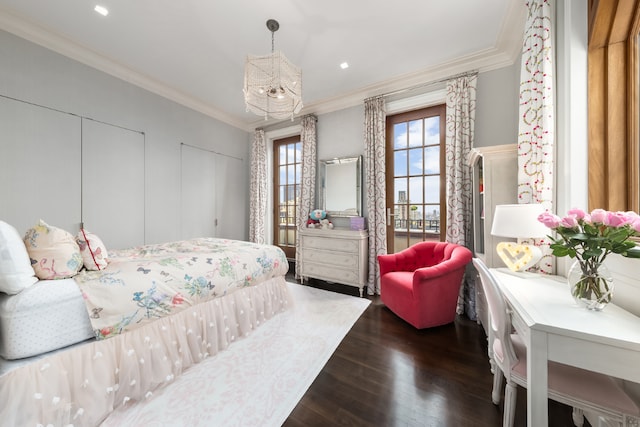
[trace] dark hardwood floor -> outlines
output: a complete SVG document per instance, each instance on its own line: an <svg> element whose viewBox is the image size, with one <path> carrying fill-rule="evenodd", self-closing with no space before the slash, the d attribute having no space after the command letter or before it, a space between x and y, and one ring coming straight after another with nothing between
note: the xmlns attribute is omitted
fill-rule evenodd
<svg viewBox="0 0 640 427"><path fill-rule="evenodd" d="M368 297L372 302L347 335L284 424L285 427L342 426L398 426L477 427L502 425L502 404L496 407L491 401L492 375L489 368L486 339L482 326L464 316L457 316L456 321L449 325L422 330L417 330L396 316L380 302L379 297ZM549 401L549 427L573 426L570 407ZM519 388L515 426L526 426L526 390ZM310 286L358 296L357 288L312 280Z"/></svg>

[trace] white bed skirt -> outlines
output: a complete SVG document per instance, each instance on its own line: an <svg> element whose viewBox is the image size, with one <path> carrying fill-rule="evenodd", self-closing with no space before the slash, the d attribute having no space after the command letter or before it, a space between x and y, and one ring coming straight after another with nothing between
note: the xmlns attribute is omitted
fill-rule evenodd
<svg viewBox="0 0 640 427"><path fill-rule="evenodd" d="M159 387L170 382L187 368L221 351L234 341L245 336L265 321L290 307L292 302L284 277L277 277L255 286L244 288L222 297L191 307L172 316L158 320L118 336L104 340L91 342L58 352L12 370L0 377L0 422L2 426L97 426L114 408L147 398Z"/></svg>

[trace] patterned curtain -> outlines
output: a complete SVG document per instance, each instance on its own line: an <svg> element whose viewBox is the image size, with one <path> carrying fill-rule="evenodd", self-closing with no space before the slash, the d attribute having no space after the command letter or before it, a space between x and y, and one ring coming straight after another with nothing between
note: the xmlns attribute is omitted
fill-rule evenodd
<svg viewBox="0 0 640 427"><path fill-rule="evenodd" d="M447 81L446 110L446 145L445 149L446 161L446 198L447 202L446 229L446 241L465 246L469 246L472 240L472 167L467 163L467 159L473 145L476 99L477 74L471 74ZM475 300L474 285L467 280L468 275L465 275L458 302L457 312L461 314L469 301L472 306ZM471 312L469 317L475 318L475 307Z"/></svg>
<svg viewBox="0 0 640 427"><path fill-rule="evenodd" d="M368 225L369 261L369 274L367 286L369 295L380 294L380 275L377 260L378 255L387 253L386 224L385 146L385 129L386 125L385 102L381 96L365 100L364 145L365 180L367 199Z"/></svg>
<svg viewBox="0 0 640 427"><path fill-rule="evenodd" d="M300 196L300 200L297 212L296 224L298 230L303 229L311 211L317 208L315 199L316 179L317 158L316 154L317 138L316 124L318 118L314 115L307 115L302 118L301 125L302 163ZM299 257L299 233L296 233L296 277L298 279L302 261Z"/></svg>
<svg viewBox="0 0 640 427"><path fill-rule="evenodd" d="M553 85L554 68L553 59L551 27L551 6L548 0L531 0L526 3L528 12L524 36L521 70L518 149L518 203L542 203L548 211L553 211L554 131L555 127ZM541 247L544 256L539 265L541 272L552 274L555 269L555 263L549 248L550 242L546 239L539 239L534 242Z"/></svg>
<svg viewBox="0 0 640 427"><path fill-rule="evenodd" d="M267 192L267 153L264 129L257 129L254 134L253 144L251 150L250 202L250 210L249 241L264 244L265 242L265 221L268 195Z"/></svg>

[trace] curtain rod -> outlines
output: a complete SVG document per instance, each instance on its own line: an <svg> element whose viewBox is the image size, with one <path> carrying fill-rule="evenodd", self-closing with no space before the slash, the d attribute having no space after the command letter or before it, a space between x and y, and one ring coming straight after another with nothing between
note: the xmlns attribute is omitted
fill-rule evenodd
<svg viewBox="0 0 640 427"><path fill-rule="evenodd" d="M461 73L436 80L431 81L405 88L396 90L391 92L379 95L378 96L386 97L402 93L411 91L422 88L427 87L440 83L445 82L449 80L471 75L478 74L478 70L466 71L468 72ZM375 96L367 99L376 98Z"/></svg>

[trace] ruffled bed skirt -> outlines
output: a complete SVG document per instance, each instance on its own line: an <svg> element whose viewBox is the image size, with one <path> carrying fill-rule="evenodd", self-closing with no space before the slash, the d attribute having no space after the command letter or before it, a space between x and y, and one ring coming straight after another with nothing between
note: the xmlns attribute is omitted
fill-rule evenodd
<svg viewBox="0 0 640 427"><path fill-rule="evenodd" d="M5 426L95 426L100 424L115 408L148 398L158 388L170 382L186 369L226 348L234 341L244 336L277 313L287 310L293 304L284 277L278 277L255 286L240 289L230 294L189 308L167 318L163 318L121 335L101 341L94 341L53 354L12 370L0 377L0 425Z"/></svg>

